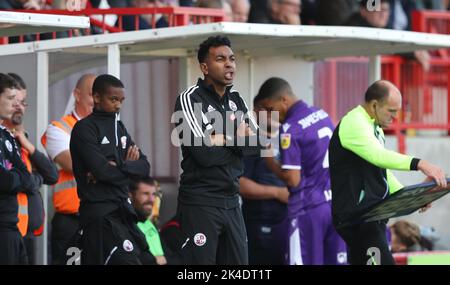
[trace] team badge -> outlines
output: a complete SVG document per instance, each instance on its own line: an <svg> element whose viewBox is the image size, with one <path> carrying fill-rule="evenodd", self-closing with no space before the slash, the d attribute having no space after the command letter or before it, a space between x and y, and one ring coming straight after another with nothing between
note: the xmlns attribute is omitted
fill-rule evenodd
<svg viewBox="0 0 450 285"><path fill-rule="evenodd" d="M280 140L281 148L284 149L284 150L289 148L290 147L291 139L291 134L289 133L285 133L287 134L281 134L280 136Z"/></svg>
<svg viewBox="0 0 450 285"><path fill-rule="evenodd" d="M237 105L231 100L229 100L229 106L232 111L237 111Z"/></svg>
<svg viewBox="0 0 450 285"><path fill-rule="evenodd" d="M194 242L198 247L203 246L206 242L206 236L202 233L197 233L194 237Z"/></svg>
<svg viewBox="0 0 450 285"><path fill-rule="evenodd" d="M345 252L340 252L337 254L337 258L338 264L346 264L347 262L347 253Z"/></svg>
<svg viewBox="0 0 450 285"><path fill-rule="evenodd" d="M7 140L5 141L5 145L8 151L11 152L12 152L13 148L11 142Z"/></svg>
<svg viewBox="0 0 450 285"><path fill-rule="evenodd" d="M127 144L127 138L126 136L122 136L121 139L122 150L123 149L125 149Z"/></svg>
<svg viewBox="0 0 450 285"><path fill-rule="evenodd" d="M124 240L123 244L123 248L126 252L130 252L133 251L134 248L132 243L130 243L132 242L128 240Z"/></svg>

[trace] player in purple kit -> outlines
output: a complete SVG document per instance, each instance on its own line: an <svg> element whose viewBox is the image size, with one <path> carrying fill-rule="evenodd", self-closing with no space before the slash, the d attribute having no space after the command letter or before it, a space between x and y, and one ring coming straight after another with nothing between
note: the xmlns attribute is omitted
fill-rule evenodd
<svg viewBox="0 0 450 285"><path fill-rule="evenodd" d="M287 260L288 264L303 264L308 265L331 264L346 264L346 252L344 243L337 233L332 223L331 208L331 195L328 165L328 146L334 127L327 113L320 109L309 106L302 101L296 98L288 82L280 78L269 78L260 88L257 97L263 107L269 112L274 111L279 112L279 119L282 124L280 131L280 141L281 165L272 157L265 158L269 168L288 185L290 194L288 204L288 217L290 222Z"/></svg>

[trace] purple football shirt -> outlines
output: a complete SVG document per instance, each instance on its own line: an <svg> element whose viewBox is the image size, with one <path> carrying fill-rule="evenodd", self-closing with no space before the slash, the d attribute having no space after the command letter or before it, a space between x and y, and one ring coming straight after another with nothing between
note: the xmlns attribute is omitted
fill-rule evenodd
<svg viewBox="0 0 450 285"><path fill-rule="evenodd" d="M288 169L301 170L301 183L296 187L289 188L290 194L288 206L290 216L296 215L300 210L307 209L331 200L330 180L329 176L328 153L328 145L334 129L334 126L326 112L320 109L309 106L300 100L289 109L280 131L280 141L281 165L283 169Z"/></svg>

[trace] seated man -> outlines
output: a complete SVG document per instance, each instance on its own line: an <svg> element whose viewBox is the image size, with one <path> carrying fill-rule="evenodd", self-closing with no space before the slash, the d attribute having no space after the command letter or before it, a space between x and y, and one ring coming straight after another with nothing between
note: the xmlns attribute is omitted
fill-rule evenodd
<svg viewBox="0 0 450 285"><path fill-rule="evenodd" d="M139 222L137 224L138 228L143 232L146 238L150 251L156 259L156 263L159 265L166 265L167 261L165 257L158 231L152 222L152 212L156 198L162 196L157 186L157 182L151 177L138 179L133 180L129 187L130 191L130 198L138 217Z"/></svg>

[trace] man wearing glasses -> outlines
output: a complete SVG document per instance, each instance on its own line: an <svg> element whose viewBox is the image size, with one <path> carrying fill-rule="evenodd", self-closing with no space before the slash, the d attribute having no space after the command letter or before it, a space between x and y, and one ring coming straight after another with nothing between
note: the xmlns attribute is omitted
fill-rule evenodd
<svg viewBox="0 0 450 285"><path fill-rule="evenodd" d="M18 145L21 157L26 166L28 171L34 176L42 177L32 190L27 193L19 192L17 195L18 207L18 221L17 226L24 240L30 264L33 264L34 256L34 238L41 235L43 231L45 212L41 195L39 191L41 184L51 185L57 182L58 178L58 171L52 161L44 154L36 149L36 148L29 140L23 125L23 119L28 106L26 84L20 76L14 73L7 74L16 82L16 104L14 106L14 111L10 119L4 120L3 125L13 134Z"/></svg>

